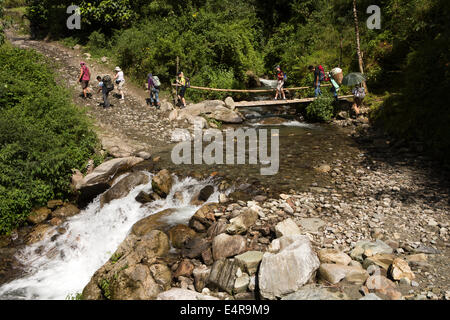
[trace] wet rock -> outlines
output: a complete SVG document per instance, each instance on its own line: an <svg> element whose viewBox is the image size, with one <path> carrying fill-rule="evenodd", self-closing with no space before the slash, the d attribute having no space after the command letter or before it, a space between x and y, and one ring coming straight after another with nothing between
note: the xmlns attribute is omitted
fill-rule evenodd
<svg viewBox="0 0 450 320"><path fill-rule="evenodd" d="M259 271L259 281L260 293L263 298L272 299L294 292L300 289L303 285L309 281L319 267L320 262L312 248L308 237L301 235L294 235L275 239L272 243L273 247L279 250L274 253L266 252L263 257ZM296 265L294 269L290 266Z"/></svg>
<svg viewBox="0 0 450 320"><path fill-rule="evenodd" d="M63 220L60 218L54 217L56 218L53 218L49 221L50 225L54 226L58 226L58 225L62 224Z"/></svg>
<svg viewBox="0 0 450 320"><path fill-rule="evenodd" d="M209 228L215 221L215 219L214 210L218 208L218 204L214 203L209 203L204 205L199 209L196 212L192 217L189 222L189 227L193 227L194 222L197 221L201 224L206 228Z"/></svg>
<svg viewBox="0 0 450 320"><path fill-rule="evenodd" d="M169 290L161 293L157 296L156 300L219 300L218 298L201 294L191 290L177 288L173 288Z"/></svg>
<svg viewBox="0 0 450 320"><path fill-rule="evenodd" d="M178 119L185 119L203 114L210 118L226 123L242 123L243 119L235 111L231 110L224 106L224 102L219 100L215 100L211 101L204 101L200 103L188 105L186 108L178 112Z"/></svg>
<svg viewBox="0 0 450 320"><path fill-rule="evenodd" d="M169 194L173 184L173 179L169 171L165 169L164 169L160 171L152 178L152 190L157 194L163 198L164 198Z"/></svg>
<svg viewBox="0 0 450 320"><path fill-rule="evenodd" d="M142 191L136 196L135 200L140 203L144 204L150 202L160 199L160 198L157 194L153 193L148 193L144 191Z"/></svg>
<svg viewBox="0 0 450 320"><path fill-rule="evenodd" d="M245 238L239 235L232 236L222 233L217 236L213 239L212 246L212 251L214 260L219 260L224 258L231 257L237 255L246 251L247 247L247 242Z"/></svg>
<svg viewBox="0 0 450 320"><path fill-rule="evenodd" d="M251 275L255 274L257 272L259 265L262 260L264 253L259 251L248 251L244 253L236 256L234 257L235 261L238 266L244 271Z"/></svg>
<svg viewBox="0 0 450 320"><path fill-rule="evenodd" d="M44 224L39 224L33 228L31 232L27 235L25 240L28 245L42 241L47 236L48 232L51 229L50 225Z"/></svg>
<svg viewBox="0 0 450 320"><path fill-rule="evenodd" d="M33 224L38 224L44 222L49 216L51 212L51 210L46 207L40 207L42 208L34 209L27 218L27 221Z"/></svg>
<svg viewBox="0 0 450 320"><path fill-rule="evenodd" d="M228 259L222 259L215 261L213 265L209 276L207 285L210 289L214 289L219 288L224 291L229 292L227 293L232 294L234 287L236 279L236 274L238 267L232 260Z"/></svg>
<svg viewBox="0 0 450 320"><path fill-rule="evenodd" d="M334 264L329 264L325 263L320 265L319 272L320 278L332 284L336 284L346 277L350 276L351 282L363 283L370 276L365 270L361 268L344 265Z"/></svg>
<svg viewBox="0 0 450 320"><path fill-rule="evenodd" d="M124 172L139 163L143 161L143 159L138 157L125 157L123 158L118 158L107 161L98 166L93 172L85 176L82 180L77 183L76 188L80 193L78 201L81 206L84 206L91 202L95 197L110 188L112 182L117 175Z"/></svg>
<svg viewBox="0 0 450 320"><path fill-rule="evenodd" d="M388 272L392 279L397 280L404 278L411 280L411 281L415 279L415 275L414 274L411 270L407 262L406 261L399 258L395 258L392 263L390 267Z"/></svg>
<svg viewBox="0 0 450 320"><path fill-rule="evenodd" d="M247 232L248 228L252 226L255 223L258 218L258 213L254 210L250 208L246 210L238 216L230 220L230 224L227 228L226 231L230 234L242 234L246 232Z"/></svg>
<svg viewBox="0 0 450 320"><path fill-rule="evenodd" d="M65 206L59 208L52 212L52 217L63 218L63 219L66 218L73 216L79 213L80 211L80 209L76 206L72 204L68 203L67 203L63 205Z"/></svg>
<svg viewBox="0 0 450 320"><path fill-rule="evenodd" d="M319 172L324 173L329 173L327 172L331 171L331 167L330 166L326 164L323 164L315 168L314 169Z"/></svg>
<svg viewBox="0 0 450 320"><path fill-rule="evenodd" d="M211 241L206 239L202 238L195 237L187 241L184 245L181 252L183 257L187 257L193 259L201 256L203 252L207 251L211 246Z"/></svg>
<svg viewBox="0 0 450 320"><path fill-rule="evenodd" d="M198 199L201 201L207 201L212 194L214 193L214 186L210 185L208 185L201 189L200 193L199 191Z"/></svg>
<svg viewBox="0 0 450 320"><path fill-rule="evenodd" d="M311 285L306 285L301 288L297 291L288 295L284 296L281 300L347 300L348 298L345 293L337 292L332 292L326 288L318 287L313 284L309 284Z"/></svg>
<svg viewBox="0 0 450 320"><path fill-rule="evenodd" d="M275 227L275 231L277 238L283 237L284 236L288 236L301 234L301 232L299 228L295 222L290 218L278 223Z"/></svg>
<svg viewBox="0 0 450 320"><path fill-rule="evenodd" d="M159 230L166 231L172 226L167 223L167 219L178 212L176 209L166 209L159 212L142 219L137 222L133 225L131 229L131 233L137 236L142 236L149 232L153 230Z"/></svg>
<svg viewBox="0 0 450 320"><path fill-rule="evenodd" d="M102 207L107 204L114 200L122 198L128 195L130 191L139 185L143 184L147 184L149 181L149 177L145 173L141 172L134 172L122 179L113 186L100 197L100 206Z"/></svg>
<svg viewBox="0 0 450 320"><path fill-rule="evenodd" d="M140 152L136 153L136 157L143 158L141 159L147 160L151 158L151 154L149 152L143 151L138 151Z"/></svg>
<svg viewBox="0 0 450 320"><path fill-rule="evenodd" d="M279 117L271 117L267 118L262 119L264 120L259 121L260 124L267 125L278 125L286 122L286 119Z"/></svg>
<svg viewBox="0 0 450 320"><path fill-rule="evenodd" d="M180 224L176 226L171 228L168 232L169 238L172 244L172 246L179 249L183 247L185 243L196 236L196 232L192 229L187 226Z"/></svg>
<svg viewBox="0 0 450 320"><path fill-rule="evenodd" d="M339 251L335 249L320 249L318 253L318 257L321 263L348 265L352 261L350 257L345 253Z"/></svg>
<svg viewBox="0 0 450 320"><path fill-rule="evenodd" d="M192 274L195 268L191 261L187 259L183 259L178 266L178 267L173 276L174 278L178 278L180 276L190 277Z"/></svg>

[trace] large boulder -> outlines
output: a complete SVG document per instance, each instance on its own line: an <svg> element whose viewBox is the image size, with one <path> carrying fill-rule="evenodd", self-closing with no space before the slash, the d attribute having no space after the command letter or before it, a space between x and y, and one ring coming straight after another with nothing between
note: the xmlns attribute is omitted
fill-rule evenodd
<svg viewBox="0 0 450 320"><path fill-rule="evenodd" d="M42 207L37 209L32 210L32 211L28 217L27 216L27 221L33 224L38 224L44 222L49 216L51 212L52 211L48 208L46 207Z"/></svg>
<svg viewBox="0 0 450 320"><path fill-rule="evenodd" d="M87 175L80 181L79 180L75 187L80 193L78 201L81 206L85 206L90 202L98 195L110 188L112 182L117 175L124 172L140 162L145 161L141 158L137 157L127 157L123 158L118 158L107 161L103 163L93 170L93 172Z"/></svg>
<svg viewBox="0 0 450 320"><path fill-rule="evenodd" d="M52 217L62 218L66 218L71 217L80 213L80 209L76 206L72 204L68 203L66 203L61 207L52 212Z"/></svg>
<svg viewBox="0 0 450 320"><path fill-rule="evenodd" d="M227 234L223 233L216 236L213 240L212 247L212 251L214 260L217 260L225 258L234 256L242 253L246 251L247 247L247 243L246 239L242 236L238 235L231 236Z"/></svg>
<svg viewBox="0 0 450 320"><path fill-rule="evenodd" d="M145 184L149 182L149 177L145 173L141 172L134 172L122 179L107 191L100 197L100 204L102 208L106 204L107 204L113 200L122 198L128 195L130 191L138 185Z"/></svg>
<svg viewBox="0 0 450 320"><path fill-rule="evenodd" d="M243 120L239 114L232 110L226 107L224 102L219 100L214 100L210 101L204 101L200 103L194 104L188 106L184 109L180 111L178 115L178 119L188 119L194 116L205 115L210 118L211 118L227 123L242 123Z"/></svg>
<svg viewBox="0 0 450 320"><path fill-rule="evenodd" d="M173 247L178 248L182 248L187 241L195 237L196 236L196 232L192 229L185 225L180 224L171 228L168 232L169 238L171 242Z"/></svg>
<svg viewBox="0 0 450 320"><path fill-rule="evenodd" d="M239 268L237 264L233 260L227 259L221 259L214 262L212 266L207 285L209 288L214 289L218 288L232 294L235 284L237 276L237 272Z"/></svg>
<svg viewBox="0 0 450 320"><path fill-rule="evenodd" d="M272 252L266 252L263 257L259 271L259 281L260 293L263 298L272 299L283 296L298 290L312 278L320 264L319 260L311 245L309 238L303 235L294 235L290 236L285 236L274 240L271 245Z"/></svg>
<svg viewBox="0 0 450 320"><path fill-rule="evenodd" d="M152 188L155 193L164 198L169 194L173 184L173 179L170 173L167 169L164 169L160 171L152 178Z"/></svg>
<svg viewBox="0 0 450 320"><path fill-rule="evenodd" d="M191 218L189 222L189 226L194 229L199 229L199 225L197 224L201 224L206 229L210 227L215 221L215 215L214 210L218 208L219 206L218 204L214 203L207 203L197 210L196 212ZM203 231L201 230L197 230L198 232Z"/></svg>
<svg viewBox="0 0 450 320"><path fill-rule="evenodd" d="M138 221L133 225L131 229L131 233L138 236L141 236L153 230L168 231L173 224L168 222L168 220L172 215L176 214L177 210L170 208L171 209L166 209L149 216Z"/></svg>
<svg viewBox="0 0 450 320"><path fill-rule="evenodd" d="M302 234L301 233L299 226L290 218L287 219L278 223L275 227L275 231L277 238L281 237L286 236Z"/></svg>

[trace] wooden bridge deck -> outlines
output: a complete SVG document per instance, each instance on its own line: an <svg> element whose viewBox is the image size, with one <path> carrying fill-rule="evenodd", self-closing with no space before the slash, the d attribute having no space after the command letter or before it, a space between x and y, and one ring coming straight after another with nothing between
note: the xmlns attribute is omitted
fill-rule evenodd
<svg viewBox="0 0 450 320"><path fill-rule="evenodd" d="M239 108L246 107L255 107L266 106L281 105L294 104L311 102L315 100L317 98L302 98L302 99L280 100L272 100L250 101L245 101L235 102L235 107ZM353 98L353 95L347 95L345 96L338 96L339 100L346 100L349 98Z"/></svg>

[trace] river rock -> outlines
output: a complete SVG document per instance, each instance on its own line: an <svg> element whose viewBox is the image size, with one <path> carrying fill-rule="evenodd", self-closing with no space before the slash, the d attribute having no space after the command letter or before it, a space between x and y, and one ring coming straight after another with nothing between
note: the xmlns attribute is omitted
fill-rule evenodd
<svg viewBox="0 0 450 320"><path fill-rule="evenodd" d="M159 230L166 231L171 228L171 224L166 220L177 213L177 209L166 209L159 212L142 219L138 221L133 225L131 229L131 233L138 236L142 236L149 232L153 230Z"/></svg>
<svg viewBox="0 0 450 320"><path fill-rule="evenodd" d="M117 175L129 169L140 162L145 161L141 158L137 157L126 157L124 158L118 158L107 161L95 168L93 172L85 176L82 180L77 183L76 188L80 193L79 201L80 205L84 206L97 196L107 190L111 185L111 183Z"/></svg>
<svg viewBox="0 0 450 320"><path fill-rule="evenodd" d="M248 274L246 273L242 273L241 275L237 277L235 281L233 293L237 294L242 293L247 291L248 286L250 282L250 278Z"/></svg>
<svg viewBox="0 0 450 320"><path fill-rule="evenodd" d="M159 300L219 300L218 298L201 294L197 292L190 290L178 288L173 288L169 290L164 292L163 292L158 295L156 299Z"/></svg>
<svg viewBox="0 0 450 320"><path fill-rule="evenodd" d="M214 192L214 186L210 185L208 185L203 188L195 195L193 197L190 202L190 204L195 205L200 205L202 204L209 199L209 198Z"/></svg>
<svg viewBox="0 0 450 320"><path fill-rule="evenodd" d="M232 97L228 97L224 100L225 106L226 107L230 109L230 110L234 110L235 108L235 103Z"/></svg>
<svg viewBox="0 0 450 320"><path fill-rule="evenodd" d="M318 232L321 227L325 226L325 222L322 220L318 218L304 218L299 220L299 224L301 228L302 231L310 233L314 233Z"/></svg>
<svg viewBox="0 0 450 320"><path fill-rule="evenodd" d="M238 216L230 220L230 225L228 226L226 231L230 234L242 234L246 232L247 232L248 228L252 226L256 221L258 219L258 215L257 211L254 210L250 208L251 209L247 209L242 213Z"/></svg>
<svg viewBox="0 0 450 320"><path fill-rule="evenodd" d="M36 243L40 241L44 240L47 235L50 228L51 228L50 225L46 224L40 224L36 226L35 226L30 233L26 236L25 240L28 245Z"/></svg>
<svg viewBox="0 0 450 320"><path fill-rule="evenodd" d="M236 256L235 257L235 261L240 268L244 271L251 275L255 274L257 272L259 265L262 260L264 253L259 251L248 251L244 253Z"/></svg>
<svg viewBox="0 0 450 320"><path fill-rule="evenodd" d="M344 265L323 263L319 268L319 272L320 278L332 284L336 284L349 275L353 275L351 277L352 282L357 282L362 284L370 276L365 270L361 268ZM359 279L363 279L360 282Z"/></svg>
<svg viewBox="0 0 450 320"><path fill-rule="evenodd" d="M311 285L306 285L301 288L297 291L288 295L284 296L281 300L347 300L348 298L345 293L337 292L332 292L326 288L321 287L317 287L313 284L309 284Z"/></svg>
<svg viewBox="0 0 450 320"><path fill-rule="evenodd" d="M189 222L189 226L192 228L194 224L195 220L201 224L206 228L209 228L215 221L215 217L214 210L218 208L218 204L214 203L208 203L199 208L196 212L192 217Z"/></svg>
<svg viewBox="0 0 450 320"><path fill-rule="evenodd" d="M405 260L399 258L395 258L392 263L390 267L388 272L392 279L397 280L401 280L399 279L405 278L409 279L411 281L415 279L415 275L414 274L411 270L408 264Z"/></svg>
<svg viewBox="0 0 450 320"><path fill-rule="evenodd" d="M335 249L320 249L318 253L318 257L321 263L336 264L344 265L347 266L352 261L350 257L345 253L337 250Z"/></svg>
<svg viewBox="0 0 450 320"><path fill-rule="evenodd" d="M168 290L170 287L171 282L172 278L172 274L171 271L167 265L161 263L154 264L149 267L151 274L156 283L164 290Z"/></svg>
<svg viewBox="0 0 450 320"><path fill-rule="evenodd" d="M136 196L135 200L140 203L144 204L150 202L161 199L160 196L154 193L148 193L144 191L140 191L138 195Z"/></svg>
<svg viewBox="0 0 450 320"><path fill-rule="evenodd" d="M110 281L110 292L112 300L148 300L155 299L162 290L153 278L149 267L143 264L136 264L138 265L131 266L121 271L114 277Z"/></svg>
<svg viewBox="0 0 450 320"><path fill-rule="evenodd" d="M80 213L80 209L76 206L72 204L68 203L66 203L61 207L52 212L52 217L65 218L71 217Z"/></svg>
<svg viewBox="0 0 450 320"><path fill-rule="evenodd" d="M286 236L273 240L273 244L272 248L279 248L279 251L274 253L266 252L263 257L259 271L259 281L260 293L263 298L272 299L294 292L300 289L303 285L309 281L319 267L320 263L315 253L312 249L310 241L307 236L299 235L294 235L290 236Z"/></svg>
<svg viewBox="0 0 450 320"><path fill-rule="evenodd" d="M178 248L182 248L184 244L184 243L193 238L196 236L196 232L187 226L185 225L179 224L179 225L172 227L168 232L169 238L171 242L173 247Z"/></svg>
<svg viewBox="0 0 450 320"><path fill-rule="evenodd" d="M376 265L382 268L387 271L389 267L395 259L395 255L391 254L378 254L364 259L362 266L363 265L364 269L366 269L371 265Z"/></svg>
<svg viewBox="0 0 450 320"><path fill-rule="evenodd" d="M396 288L395 283L385 277L381 275L371 275L373 276L369 276L366 282L366 287L370 290L374 290L381 293L386 294L388 290Z"/></svg>
<svg viewBox="0 0 450 320"><path fill-rule="evenodd" d="M356 260L362 262L364 257L373 256L379 254L393 254L393 249L382 241L381 240L377 240L374 242L363 240L356 243L355 247L350 254L351 257Z"/></svg>
<svg viewBox="0 0 450 320"><path fill-rule="evenodd" d="M227 220L221 219L212 224L210 228L207 231L207 235L209 238L213 238L222 233L225 233L228 225L226 221Z"/></svg>
<svg viewBox="0 0 450 320"><path fill-rule="evenodd" d="M200 265L202 266L197 267L193 270L194 282L195 289L199 292L201 292L206 285L211 271L212 270L205 265Z"/></svg>
<svg viewBox="0 0 450 320"><path fill-rule="evenodd" d="M300 228L298 226L291 218L289 218L285 220L278 223L275 227L275 232L277 237L279 238L284 236L288 236L301 234Z"/></svg>
<svg viewBox="0 0 450 320"><path fill-rule="evenodd" d="M216 261L215 261L213 265L209 276L207 285L210 289L214 289L219 288L231 294L232 294L235 284L236 278L237 278L236 274L239 267L232 260L228 259L221 259Z"/></svg>
<svg viewBox="0 0 450 320"><path fill-rule="evenodd" d="M152 178L152 188L154 192L163 198L164 198L169 194L173 184L173 179L170 173L167 169L164 169L160 171Z"/></svg>
<svg viewBox="0 0 450 320"><path fill-rule="evenodd" d="M36 209L32 210L32 211L28 217L27 216L27 221L35 225L44 222L48 218L51 213L51 211L49 208L45 207L43 207Z"/></svg>
<svg viewBox="0 0 450 320"><path fill-rule="evenodd" d="M183 259L179 264L173 276L174 278L178 278L180 276L189 277L192 275L194 268L194 266L191 261L187 259Z"/></svg>
<svg viewBox="0 0 450 320"><path fill-rule="evenodd" d="M192 259L195 258L199 257L206 251L211 248L211 241L207 239L203 238L195 237L185 242L181 252L183 257L187 257Z"/></svg>
<svg viewBox="0 0 450 320"><path fill-rule="evenodd" d="M128 175L122 179L113 186L100 197L100 206L102 207L106 204L110 203L113 200L119 199L124 197L128 195L130 191L139 185L143 184L147 184L149 181L149 177L145 173L141 172L135 172Z"/></svg>
<svg viewBox="0 0 450 320"><path fill-rule="evenodd" d="M324 173L329 173L327 172L331 171L331 167L330 166L326 164L323 164L315 168L314 169L319 172Z"/></svg>
<svg viewBox="0 0 450 320"><path fill-rule="evenodd" d="M239 235L230 236L230 235L223 233L217 236L213 239L212 246L212 251L214 260L217 260L237 255L246 251L247 247L247 242L245 238Z"/></svg>
<svg viewBox="0 0 450 320"><path fill-rule="evenodd" d="M206 117L212 118L225 123L242 123L243 121L239 114L232 110L231 110L224 106L224 102L219 100L212 101L204 101L200 103L196 104L192 104L181 110L178 114L178 119L186 119L193 116L198 116L202 114L208 116Z"/></svg>
<svg viewBox="0 0 450 320"><path fill-rule="evenodd" d="M47 208L52 209L54 209L58 207L63 205L64 204L62 200L49 200L47 203Z"/></svg>
<svg viewBox="0 0 450 320"><path fill-rule="evenodd" d="M427 258L426 254L422 253L418 254L413 254L406 257L406 260L409 262L427 262Z"/></svg>

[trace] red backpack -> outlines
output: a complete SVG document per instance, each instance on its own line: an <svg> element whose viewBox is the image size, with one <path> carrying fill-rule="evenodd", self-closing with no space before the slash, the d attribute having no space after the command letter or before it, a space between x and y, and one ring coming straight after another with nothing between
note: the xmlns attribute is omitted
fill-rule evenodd
<svg viewBox="0 0 450 320"><path fill-rule="evenodd" d="M326 77L324 69L322 65L320 65L318 66L319 70L319 81L330 81L330 78L328 77Z"/></svg>

